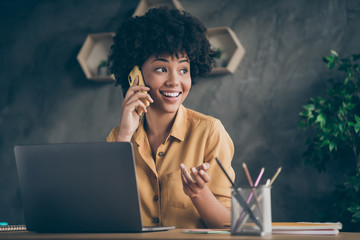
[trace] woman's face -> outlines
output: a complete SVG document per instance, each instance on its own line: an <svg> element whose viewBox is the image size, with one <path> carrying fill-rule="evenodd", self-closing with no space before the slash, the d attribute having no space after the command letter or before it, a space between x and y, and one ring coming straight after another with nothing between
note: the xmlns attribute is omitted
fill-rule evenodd
<svg viewBox="0 0 360 240"><path fill-rule="evenodd" d="M190 90L191 86L190 66L190 62L186 55L172 56L165 54L160 54L162 55L149 57L142 66L142 71L145 83L150 89L149 94L154 101L150 106L151 109L162 113L176 113L179 107L186 98Z"/></svg>

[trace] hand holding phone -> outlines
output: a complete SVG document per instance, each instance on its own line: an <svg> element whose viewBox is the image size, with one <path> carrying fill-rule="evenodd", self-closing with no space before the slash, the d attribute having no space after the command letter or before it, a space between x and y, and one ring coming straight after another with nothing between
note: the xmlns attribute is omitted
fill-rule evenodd
<svg viewBox="0 0 360 240"><path fill-rule="evenodd" d="M138 66L134 66L131 72L129 73L128 78L129 83L130 87L133 86L136 77L137 75L139 79L138 84L140 86L145 86L145 82L144 82L142 73L139 68ZM141 99L141 100L145 105L146 107L150 105L149 101L146 99ZM143 109L139 107L137 107L136 110L139 115L140 115L143 113Z"/></svg>

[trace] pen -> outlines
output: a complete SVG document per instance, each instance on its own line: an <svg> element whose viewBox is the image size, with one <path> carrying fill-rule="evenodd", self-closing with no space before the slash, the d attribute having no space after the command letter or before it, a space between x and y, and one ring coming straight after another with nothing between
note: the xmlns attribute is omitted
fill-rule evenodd
<svg viewBox="0 0 360 240"><path fill-rule="evenodd" d="M249 206L246 202L242 197L238 190L237 186L235 184L231 179L224 168L223 167L219 159L217 157L215 158L218 164L228 179L232 185L235 192L235 197L239 203L250 216L250 217L254 222L260 229L262 232L263 228L262 226L252 211Z"/></svg>

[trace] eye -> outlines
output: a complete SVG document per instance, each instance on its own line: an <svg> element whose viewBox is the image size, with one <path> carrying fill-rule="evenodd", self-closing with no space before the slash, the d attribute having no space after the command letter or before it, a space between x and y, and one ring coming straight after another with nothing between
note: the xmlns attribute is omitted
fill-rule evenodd
<svg viewBox="0 0 360 240"><path fill-rule="evenodd" d="M164 67L158 67L160 68L156 68L155 71L158 72L166 72L166 68Z"/></svg>
<svg viewBox="0 0 360 240"><path fill-rule="evenodd" d="M182 69L181 68L180 73L185 74L189 71L186 69Z"/></svg>

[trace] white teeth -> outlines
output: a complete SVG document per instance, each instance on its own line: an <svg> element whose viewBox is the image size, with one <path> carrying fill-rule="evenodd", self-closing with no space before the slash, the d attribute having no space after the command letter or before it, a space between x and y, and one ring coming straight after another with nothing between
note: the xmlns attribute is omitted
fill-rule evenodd
<svg viewBox="0 0 360 240"><path fill-rule="evenodd" d="M163 95L169 97L176 97L180 95L180 92L162 92Z"/></svg>

